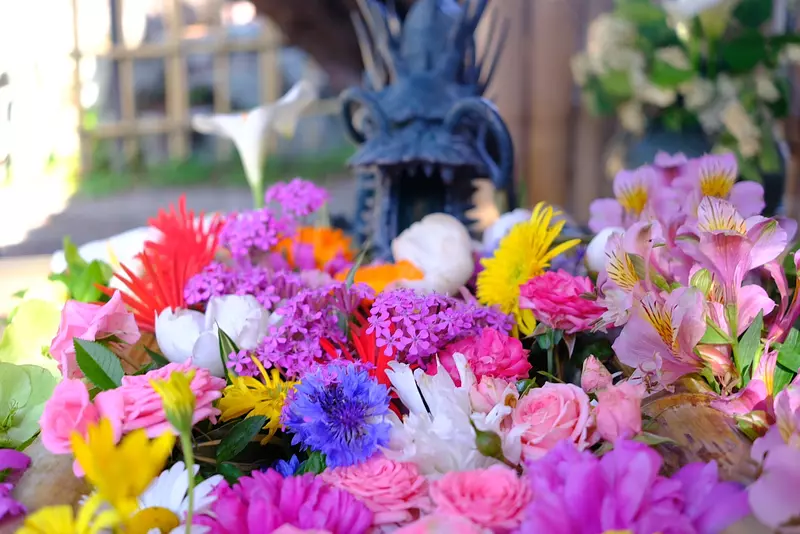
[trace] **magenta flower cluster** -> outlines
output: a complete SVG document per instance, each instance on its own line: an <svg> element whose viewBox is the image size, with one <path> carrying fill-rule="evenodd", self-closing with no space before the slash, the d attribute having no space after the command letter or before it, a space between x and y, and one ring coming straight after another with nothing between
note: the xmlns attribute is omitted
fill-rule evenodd
<svg viewBox="0 0 800 534"><path fill-rule="evenodd" d="M212 262L209 266L189 280L184 290L184 298L189 306L205 305L213 297L233 294L238 295L253 295L264 308L270 311L274 309L279 302L297 295L306 286L298 274L288 271L276 271L261 267L248 267L232 270L217 262Z"/></svg>
<svg viewBox="0 0 800 534"><path fill-rule="evenodd" d="M274 311L281 319L280 324L271 327L261 346L257 350L257 356L266 368L276 366L283 369L288 377L298 377L303 375L317 362L325 362L329 358L319 343L323 339L327 339L335 343L347 344L347 338L340 322L348 320L363 298L372 298L374 294L370 288L361 284L356 284L349 288L343 283L338 282L319 288L302 290L294 297L286 301Z"/></svg>
<svg viewBox="0 0 800 534"><path fill-rule="evenodd" d="M273 203L281 208L283 217L305 217L318 210L329 201L329 194L325 189L307 180L296 178L288 182L279 182L272 186L266 191L265 200L267 204Z"/></svg>
<svg viewBox="0 0 800 534"><path fill-rule="evenodd" d="M368 507L349 493L326 484L322 478L312 474L284 477L277 471L270 469L264 472L253 471L249 476L241 477L233 487L227 483L220 484L215 490L216 498L211 506L211 513L197 518L196 523L210 527L210 531L219 534L256 534L273 532L288 525L297 528L286 532L326 532L330 534L364 534L372 527L373 514Z"/></svg>
<svg viewBox="0 0 800 534"><path fill-rule="evenodd" d="M546 532L550 534L595 534L608 531L630 531L634 534L717 534L749 514L746 491L736 483L719 481L716 463L686 465L670 479L661 475L662 458L646 444L619 439L614 445L614 449L600 458L588 451L580 452L570 441L562 441L544 457L527 465L526 476L530 483L534 498L529 505L519 533Z"/></svg>
<svg viewBox="0 0 800 534"><path fill-rule="evenodd" d="M465 302L437 294L422 295L408 288L380 293L376 298L370 312L368 333L375 332L378 347L383 349L386 355L394 355L400 361L425 367L438 352L457 340L480 334L484 328L488 327L507 334L513 325L510 317L495 308L484 307L475 302Z"/></svg>

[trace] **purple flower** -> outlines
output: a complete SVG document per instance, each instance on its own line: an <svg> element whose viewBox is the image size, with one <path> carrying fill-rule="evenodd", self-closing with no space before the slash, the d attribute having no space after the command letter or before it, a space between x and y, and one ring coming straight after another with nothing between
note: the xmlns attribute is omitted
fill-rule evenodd
<svg viewBox="0 0 800 534"><path fill-rule="evenodd" d="M204 305L213 297L233 294L238 295L253 295L266 310L273 310L278 303L295 295L306 286L298 274L287 271L276 271L261 267L247 267L235 269L230 269L220 263L214 262L189 280L184 290L184 296L189 306Z"/></svg>
<svg viewBox="0 0 800 534"><path fill-rule="evenodd" d="M234 259L244 264L255 255L268 253L278 242L280 225L273 214L268 208L246 211L238 214L234 213L230 214L219 235L221 245L228 249Z"/></svg>
<svg viewBox="0 0 800 534"><path fill-rule="evenodd" d="M26 454L12 449L0 449L0 521L6 518L22 514L26 512L26 507L14 499L11 495L15 483L19 480L25 470L30 466L31 460Z"/></svg>
<svg viewBox="0 0 800 534"><path fill-rule="evenodd" d="M693 464L685 467L671 479L658 475L663 460L655 451L640 443L620 439L612 451L599 458L588 451L579 452L571 442L563 441L541 459L527 465L526 474L535 496L529 507L519 532L547 532L553 534L593 534L610 530L629 530L636 534L716 534L749 514L744 489L734 483L718 482L715 464Z"/></svg>
<svg viewBox="0 0 800 534"><path fill-rule="evenodd" d="M457 340L478 335L488 326L506 334L511 330L511 318L495 309L484 307L475 302L467 302L436 294L422 295L408 288L378 293L370 312L367 333L375 333L377 346L384 349L386 355L396 354L397 360L411 364L416 364L426 367L438 352Z"/></svg>
<svg viewBox="0 0 800 534"><path fill-rule="evenodd" d="M288 461L282 459L277 461L273 467L274 470L279 473L284 477L294 476L300 468L301 464L297 456L293 455Z"/></svg>
<svg viewBox="0 0 800 534"><path fill-rule="evenodd" d="M316 369L302 377L302 381L290 394L282 416L282 421L288 431L294 434L292 445L301 444L304 449L310 449L324 453L328 467L350 466L366 460L376 452L379 446L388 446L391 425L384 420L389 411L389 400L388 389L373 379L365 368L350 363L333 362Z"/></svg>
<svg viewBox="0 0 800 534"><path fill-rule="evenodd" d="M265 196L265 204L275 203L280 206L283 216L296 217L304 217L319 210L329 199L329 193L323 188L318 186L312 182L300 178L296 178L288 182L280 182L267 189Z"/></svg>
<svg viewBox="0 0 800 534"><path fill-rule="evenodd" d="M211 515L197 517L197 523L210 527L215 534L270 534L286 524L302 530L321 530L336 534L363 534L372 526L373 514L366 506L346 491L329 486L319 477L312 474L284 478L278 471L270 469L264 472L253 471L249 476L241 477L234 486L222 482L215 490L216 498L211 506Z"/></svg>

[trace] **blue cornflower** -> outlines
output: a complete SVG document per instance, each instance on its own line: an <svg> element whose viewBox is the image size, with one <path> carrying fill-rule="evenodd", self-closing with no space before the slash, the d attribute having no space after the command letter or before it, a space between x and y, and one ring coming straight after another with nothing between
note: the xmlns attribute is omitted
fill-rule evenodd
<svg viewBox="0 0 800 534"><path fill-rule="evenodd" d="M304 449L316 450L325 455L328 467L350 466L366 460L376 452L379 446L385 446L389 443L390 424L384 419L389 412L389 399L388 389L369 376L368 370L352 363L333 362L319 367L303 376L300 383L291 394L283 412L283 425L294 434L292 445L301 444Z"/></svg>
<svg viewBox="0 0 800 534"><path fill-rule="evenodd" d="M273 465L273 469L279 473L285 478L295 475L300 467L301 463L296 455L292 455L289 461L283 460L284 459L279 460Z"/></svg>

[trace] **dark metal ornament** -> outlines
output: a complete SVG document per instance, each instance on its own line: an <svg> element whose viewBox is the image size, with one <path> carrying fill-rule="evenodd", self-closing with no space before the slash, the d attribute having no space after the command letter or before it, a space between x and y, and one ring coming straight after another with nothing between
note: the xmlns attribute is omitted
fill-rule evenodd
<svg viewBox="0 0 800 534"><path fill-rule="evenodd" d="M506 193L509 210L516 206L513 176L513 144L507 128L494 105L482 96L490 81L508 30L507 20L498 25L495 17L491 18L487 52L477 59L474 34L490 0L417 0L401 24L390 0L387 7L373 0L359 0L361 16L353 15L366 70L362 86L348 89L341 96L346 130L359 148L349 162L356 175L358 194L353 233L360 242L371 239L378 257L391 258L390 241L414 222L431 213L442 212L455 216L469 227L467 212L472 209L473 181L478 178L490 178L497 190Z"/></svg>

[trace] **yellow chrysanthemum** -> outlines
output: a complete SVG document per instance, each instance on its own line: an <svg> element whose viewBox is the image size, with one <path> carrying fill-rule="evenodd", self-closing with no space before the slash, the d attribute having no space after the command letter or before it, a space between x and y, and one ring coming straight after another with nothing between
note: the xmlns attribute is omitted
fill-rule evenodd
<svg viewBox="0 0 800 534"><path fill-rule="evenodd" d="M196 403L196 399L191 387L191 381L194 376L194 370L185 373L176 371L171 373L168 380L150 380L151 384L156 393L161 397L166 418L179 433L190 433L193 425L193 419Z"/></svg>
<svg viewBox="0 0 800 534"><path fill-rule="evenodd" d="M492 257L481 260L484 269L477 276L477 297L482 304L498 306L504 313L512 314L516 317L520 330L526 334L532 333L535 327L535 320L529 310L520 310L519 306L520 286L536 276L541 275L550 264L552 259L576 246L581 240L575 239L553 246L554 241L560 234L565 224L563 220L551 225L552 219L561 213L540 202L534 209L530 220L514 226L502 241Z"/></svg>
<svg viewBox="0 0 800 534"><path fill-rule="evenodd" d="M299 382L282 380L278 370L273 368L269 374L257 358L251 356L261 375L264 383L253 377L231 377L232 384L226 387L220 400L218 406L221 411L220 417L223 422L240 417L245 414L249 417L263 415L268 419L264 428L269 434L262 440L262 444L269 441L274 435L280 426L280 417L288 392Z"/></svg>
<svg viewBox="0 0 800 534"><path fill-rule="evenodd" d="M90 425L88 429L88 439L84 440L80 434L74 432L71 439L74 456L84 470L86 478L96 489L99 496L108 503L124 518L129 518L138 508L138 497L161 471L175 444L175 436L167 433L153 440L149 439L142 428L127 434L117 446L114 442L114 432L110 421L103 419L96 425Z"/></svg>
<svg viewBox="0 0 800 534"><path fill-rule="evenodd" d="M101 532L107 532L120 524L120 516L113 510L107 510L97 513L103 501L99 494L95 494L87 500L75 516L72 506L66 505L44 507L26 517L24 525L17 530L17 534L97 534Z"/></svg>

